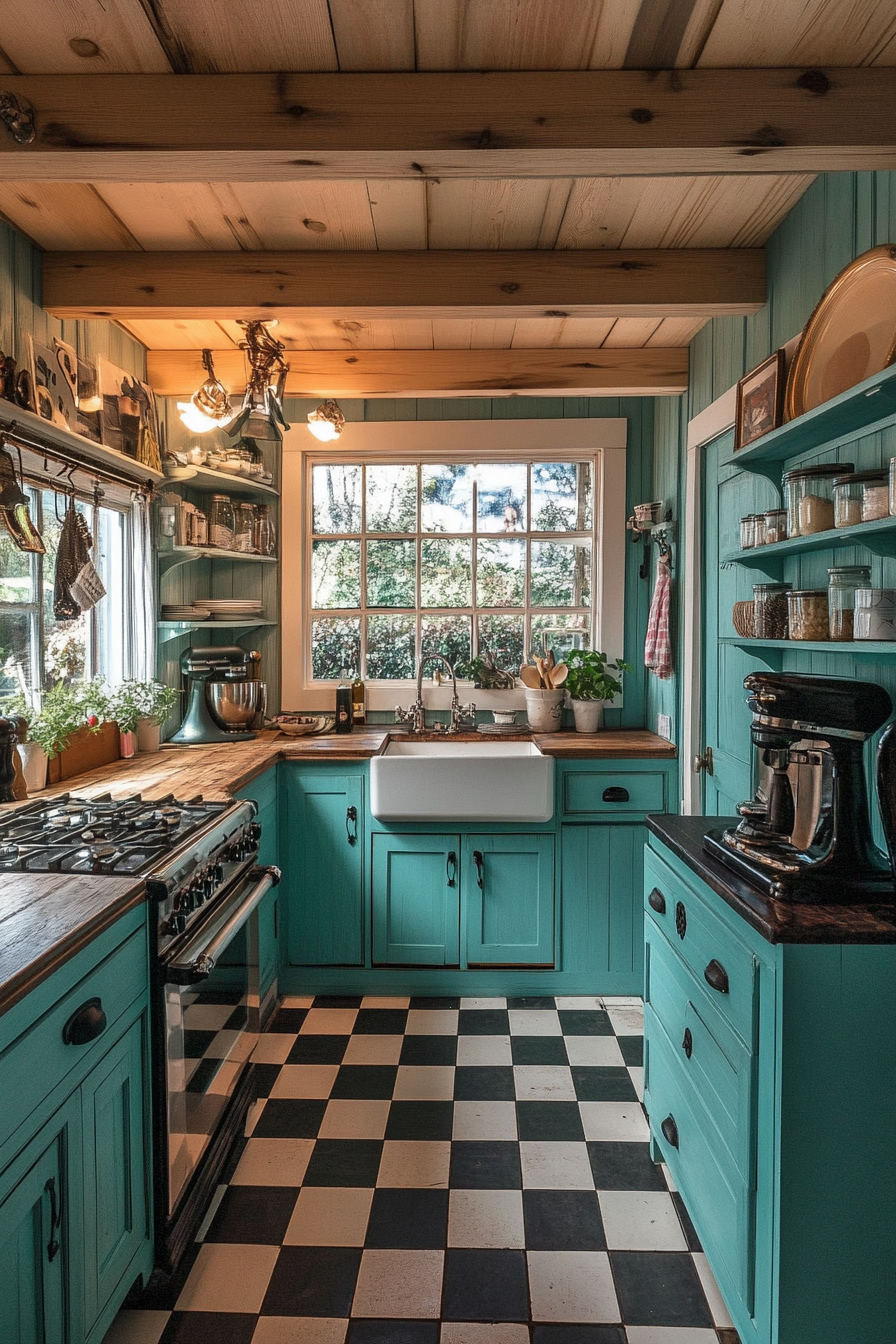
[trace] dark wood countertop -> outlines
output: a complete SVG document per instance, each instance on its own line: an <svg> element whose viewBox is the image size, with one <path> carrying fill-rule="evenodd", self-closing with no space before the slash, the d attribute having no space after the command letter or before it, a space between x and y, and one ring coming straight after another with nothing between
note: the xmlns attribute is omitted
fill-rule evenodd
<svg viewBox="0 0 896 1344"><path fill-rule="evenodd" d="M838 905L785 902L766 896L710 855L702 846L706 831L734 826L739 818L649 816L646 825L678 858L769 943L801 944L896 944L896 908L876 905Z"/></svg>

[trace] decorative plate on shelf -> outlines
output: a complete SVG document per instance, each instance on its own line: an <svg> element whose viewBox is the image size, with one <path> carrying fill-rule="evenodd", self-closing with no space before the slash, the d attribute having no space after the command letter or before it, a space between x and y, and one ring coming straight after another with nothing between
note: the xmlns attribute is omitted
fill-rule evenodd
<svg viewBox="0 0 896 1344"><path fill-rule="evenodd" d="M841 272L827 289L805 327L788 375L785 403L785 419L791 420L830 400L891 365L896 357L896 245L889 244L872 249L858 257Z"/></svg>

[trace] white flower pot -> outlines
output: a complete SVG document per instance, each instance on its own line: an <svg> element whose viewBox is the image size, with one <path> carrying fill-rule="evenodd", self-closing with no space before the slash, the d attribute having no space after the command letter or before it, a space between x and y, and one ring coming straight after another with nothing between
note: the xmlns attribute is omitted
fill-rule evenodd
<svg viewBox="0 0 896 1344"><path fill-rule="evenodd" d="M28 794L33 794L45 788L47 783L48 757L38 742L29 741L17 747L22 763L23 773Z"/></svg>
<svg viewBox="0 0 896 1344"><path fill-rule="evenodd" d="M571 702L574 714L576 731L582 733L595 733L601 730L603 726L603 715L604 701L598 700L582 700L572 698Z"/></svg>
<svg viewBox="0 0 896 1344"><path fill-rule="evenodd" d="M161 739L161 726L152 719L142 718L137 720L136 738L138 751L151 753L160 751Z"/></svg>
<svg viewBox="0 0 896 1344"><path fill-rule="evenodd" d="M527 717L529 724L533 731L540 733L560 731L566 692L564 688L544 690L525 687Z"/></svg>
<svg viewBox="0 0 896 1344"><path fill-rule="evenodd" d="M136 755L137 751L137 736L136 732L129 732L120 730L120 758L127 759Z"/></svg>

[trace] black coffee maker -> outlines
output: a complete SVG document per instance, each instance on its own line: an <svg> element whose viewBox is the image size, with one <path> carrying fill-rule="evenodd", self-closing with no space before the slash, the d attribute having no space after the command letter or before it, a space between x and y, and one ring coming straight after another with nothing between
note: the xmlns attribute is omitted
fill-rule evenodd
<svg viewBox="0 0 896 1344"><path fill-rule="evenodd" d="M890 861L873 843L863 763L863 744L887 721L893 709L889 694L877 684L829 677L755 672L743 681L753 715L751 738L758 755L759 786L753 799L738 806L741 821L735 828L707 833L704 844L708 851L755 886L780 900L837 904L893 902L896 897ZM891 814L896 798L880 796L888 840L894 828Z"/></svg>

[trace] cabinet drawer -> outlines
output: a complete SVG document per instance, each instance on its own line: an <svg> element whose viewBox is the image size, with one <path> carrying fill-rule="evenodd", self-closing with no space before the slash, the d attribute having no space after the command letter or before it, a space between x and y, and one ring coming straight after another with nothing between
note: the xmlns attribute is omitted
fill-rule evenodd
<svg viewBox="0 0 896 1344"><path fill-rule="evenodd" d="M738 1033L751 1050L754 1046L756 1020L757 965L750 948L716 917L700 896L648 850L645 865L646 911L649 919L662 933L692 973L707 1001Z"/></svg>
<svg viewBox="0 0 896 1344"><path fill-rule="evenodd" d="M724 1150L718 1144L701 1108L681 1085L679 1064L674 1050L650 1005L645 1008L645 1105L650 1117L651 1133L693 1219L714 1274L732 1287L752 1315L755 1248L755 1195L743 1181Z"/></svg>
<svg viewBox="0 0 896 1344"><path fill-rule="evenodd" d="M562 805L566 815L653 813L665 812L665 775L658 773L611 772L599 773L585 771L569 770L564 773Z"/></svg>
<svg viewBox="0 0 896 1344"><path fill-rule="evenodd" d="M661 1023L676 1055L681 1089L694 1105L701 1104L721 1143L726 1147L743 1180L752 1188L755 1183L755 1058L716 1012L708 1012L704 997L693 994L693 978L662 935L648 922L645 985L645 1000Z"/></svg>
<svg viewBox="0 0 896 1344"><path fill-rule="evenodd" d="M144 990L147 977L145 933L140 928L58 1001L27 1031L17 1038L0 1057L0 1095L4 1099L0 1114L0 1147L42 1100L69 1072L79 1066L125 1010ZM107 1024L98 1036L83 1044L66 1044L63 1040L63 1030L67 1022L81 1007L93 998L99 998Z"/></svg>

